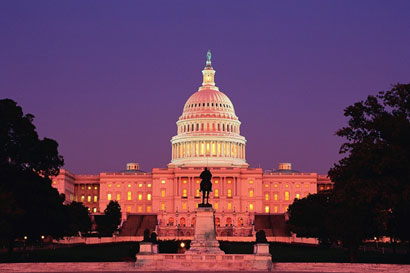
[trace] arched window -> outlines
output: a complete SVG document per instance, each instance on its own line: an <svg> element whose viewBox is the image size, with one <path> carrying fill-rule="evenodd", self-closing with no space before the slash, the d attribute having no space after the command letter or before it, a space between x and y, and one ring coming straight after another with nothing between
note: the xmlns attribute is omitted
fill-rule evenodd
<svg viewBox="0 0 410 273"><path fill-rule="evenodd" d="M194 216L191 220L191 225L192 227L195 226L195 218Z"/></svg>
<svg viewBox="0 0 410 273"><path fill-rule="evenodd" d="M194 124L192 124L191 129L191 131L194 131Z"/></svg>
<svg viewBox="0 0 410 273"><path fill-rule="evenodd" d="M175 225L174 224L174 218L172 217L170 217L168 221L168 225L171 226Z"/></svg>
<svg viewBox="0 0 410 273"><path fill-rule="evenodd" d="M185 226L186 224L185 219L186 218L182 217L180 219L180 226L186 227Z"/></svg>
<svg viewBox="0 0 410 273"><path fill-rule="evenodd" d="M226 220L226 226L229 226L227 227L232 226L232 220L229 216Z"/></svg>
<svg viewBox="0 0 410 273"><path fill-rule="evenodd" d="M239 218L238 218L237 222L237 226L243 226L243 218L241 217Z"/></svg>
<svg viewBox="0 0 410 273"><path fill-rule="evenodd" d="M220 219L221 218L217 217L215 219L215 225L218 227L220 227Z"/></svg>

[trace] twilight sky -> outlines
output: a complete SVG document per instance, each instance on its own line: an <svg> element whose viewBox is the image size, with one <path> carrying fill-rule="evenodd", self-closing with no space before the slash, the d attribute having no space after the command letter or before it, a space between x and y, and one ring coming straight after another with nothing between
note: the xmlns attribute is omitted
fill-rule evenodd
<svg viewBox="0 0 410 273"><path fill-rule="evenodd" d="M211 49L213 66L216 71L216 84L231 100L242 124L240 133L247 138L247 159L251 167L276 168L279 162L292 162L294 168L301 171L325 173L340 157L338 150L343 140L335 136L335 131L347 123L342 110L349 105L381 90L388 90L393 83L410 83L410 1L371 1L14 1L0 1L0 98L15 99L25 112L35 114L34 122L40 135L56 139L65 161L65 168L75 173L94 173L123 170L127 162L139 162L142 169L150 171L154 167L165 167L171 157L171 137L176 134L176 122L187 99L201 84L206 50Z"/></svg>

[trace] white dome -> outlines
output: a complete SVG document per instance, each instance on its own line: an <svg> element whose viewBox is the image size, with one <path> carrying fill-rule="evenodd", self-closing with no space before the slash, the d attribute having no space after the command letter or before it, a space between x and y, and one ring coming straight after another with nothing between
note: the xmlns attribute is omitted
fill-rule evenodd
<svg viewBox="0 0 410 273"><path fill-rule="evenodd" d="M235 113L234 106L228 97L215 86L214 79L215 72L211 66L210 57L203 71L203 82L198 91L191 95L184 105L183 113L177 122L177 135L171 139L172 145L172 159L169 166L241 166L248 167L245 158L245 149L246 139L240 135L240 122Z"/></svg>

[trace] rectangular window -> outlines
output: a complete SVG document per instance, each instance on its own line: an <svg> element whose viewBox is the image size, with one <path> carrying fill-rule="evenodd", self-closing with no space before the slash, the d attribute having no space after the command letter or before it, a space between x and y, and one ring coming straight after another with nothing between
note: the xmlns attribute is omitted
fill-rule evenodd
<svg viewBox="0 0 410 273"><path fill-rule="evenodd" d="M92 211L95 213L97 212L97 208L95 206Z"/></svg>
<svg viewBox="0 0 410 273"><path fill-rule="evenodd" d="M231 210L232 208L232 203L228 203L227 206L228 210Z"/></svg>
<svg viewBox="0 0 410 273"><path fill-rule="evenodd" d="M183 189L183 197L187 197L187 189Z"/></svg>
<svg viewBox="0 0 410 273"><path fill-rule="evenodd" d="M87 196L87 202L91 202L91 196L89 196L91 195Z"/></svg>
<svg viewBox="0 0 410 273"><path fill-rule="evenodd" d="M278 199L278 194L276 192L274 195L274 200L277 201Z"/></svg>
<svg viewBox="0 0 410 273"><path fill-rule="evenodd" d="M252 203L250 203L249 206L249 211L253 211L254 207Z"/></svg>
<svg viewBox="0 0 410 273"><path fill-rule="evenodd" d="M94 196L94 202L97 202L98 200L98 196Z"/></svg>
<svg viewBox="0 0 410 273"><path fill-rule="evenodd" d="M148 184L147 187L150 188L151 188L151 184Z"/></svg>
<svg viewBox="0 0 410 273"><path fill-rule="evenodd" d="M227 197L232 197L232 191L233 190L229 189L227 191Z"/></svg>
<svg viewBox="0 0 410 273"><path fill-rule="evenodd" d="M141 201L142 199L142 193L139 193L138 196L138 200Z"/></svg>
<svg viewBox="0 0 410 273"><path fill-rule="evenodd" d="M212 143L212 155L216 155L216 148L215 143Z"/></svg>
<svg viewBox="0 0 410 273"><path fill-rule="evenodd" d="M269 213L269 206L265 206L265 213Z"/></svg>
<svg viewBox="0 0 410 273"><path fill-rule="evenodd" d="M127 212L131 212L132 208L131 206L127 206Z"/></svg>
<svg viewBox="0 0 410 273"><path fill-rule="evenodd" d="M116 201L117 199L119 202L120 198L120 193L117 193L116 197Z"/></svg>
<svg viewBox="0 0 410 273"><path fill-rule="evenodd" d="M182 204L182 209L185 210L187 209L187 204L188 203L184 202Z"/></svg>
<svg viewBox="0 0 410 273"><path fill-rule="evenodd" d="M147 206L146 209L147 212L151 212L151 206Z"/></svg>
<svg viewBox="0 0 410 273"><path fill-rule="evenodd" d="M161 197L165 197L166 195L166 191L167 190L163 189L161 191Z"/></svg>
<svg viewBox="0 0 410 273"><path fill-rule="evenodd" d="M200 152L201 155L204 155L204 150L205 144L203 143L201 143L201 147Z"/></svg>
<svg viewBox="0 0 410 273"><path fill-rule="evenodd" d="M267 192L265 195L265 200L268 201L269 199L269 194Z"/></svg>
<svg viewBox="0 0 410 273"><path fill-rule="evenodd" d="M219 191L220 190L216 189L214 191L214 197L219 197Z"/></svg>
<svg viewBox="0 0 410 273"><path fill-rule="evenodd" d="M108 193L107 196L108 201L109 201L113 198L112 197L111 193Z"/></svg>
<svg viewBox="0 0 410 273"><path fill-rule="evenodd" d="M142 212L142 206L138 206L138 212Z"/></svg>
<svg viewBox="0 0 410 273"><path fill-rule="evenodd" d="M289 201L290 197L290 195L288 191L285 191L284 196L285 201Z"/></svg>
<svg viewBox="0 0 410 273"><path fill-rule="evenodd" d="M215 205L214 206L214 207L216 211L219 207L219 206L217 202L213 204Z"/></svg>
<svg viewBox="0 0 410 273"><path fill-rule="evenodd" d="M147 200L150 201L151 199L151 193L148 193L147 196Z"/></svg>
<svg viewBox="0 0 410 273"><path fill-rule="evenodd" d="M196 189L196 197L200 197L200 189Z"/></svg>
<svg viewBox="0 0 410 273"><path fill-rule="evenodd" d="M253 190L249 190L249 197L252 197L250 198L254 197L254 191Z"/></svg>
<svg viewBox="0 0 410 273"><path fill-rule="evenodd" d="M295 197L296 199L300 199L300 194L298 192Z"/></svg>
<svg viewBox="0 0 410 273"><path fill-rule="evenodd" d="M274 206L274 213L278 213L278 206Z"/></svg>
<svg viewBox="0 0 410 273"><path fill-rule="evenodd" d="M127 193L127 199L128 201L132 200L132 193L133 192L129 191Z"/></svg>
<svg viewBox="0 0 410 273"><path fill-rule="evenodd" d="M164 211L165 211L165 204L163 203L161 203L161 210Z"/></svg>

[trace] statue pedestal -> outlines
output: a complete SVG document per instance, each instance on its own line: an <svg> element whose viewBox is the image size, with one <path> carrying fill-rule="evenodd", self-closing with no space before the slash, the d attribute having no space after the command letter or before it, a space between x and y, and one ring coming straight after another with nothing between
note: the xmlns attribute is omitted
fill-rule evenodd
<svg viewBox="0 0 410 273"><path fill-rule="evenodd" d="M215 225L214 216L214 211L212 206L199 206L196 213L196 220L195 227L194 238L190 245L190 249L185 253L188 254L206 253L219 254L225 254L219 247L219 243L216 239Z"/></svg>

